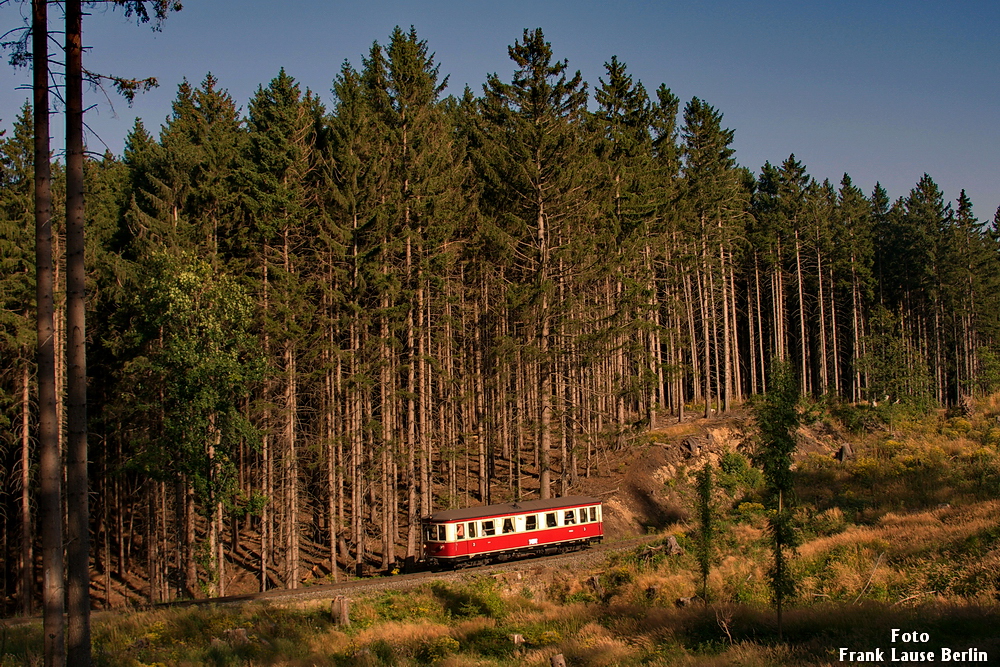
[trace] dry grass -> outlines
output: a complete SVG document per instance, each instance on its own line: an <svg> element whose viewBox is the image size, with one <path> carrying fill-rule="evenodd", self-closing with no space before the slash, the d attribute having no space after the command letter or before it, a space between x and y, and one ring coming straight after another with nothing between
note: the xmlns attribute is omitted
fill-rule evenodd
<svg viewBox="0 0 1000 667"><path fill-rule="evenodd" d="M237 609L206 608L138 613L96 623L98 666L183 665L435 665L449 667L548 666L551 654L563 653L570 664L591 667L646 665L723 666L834 665L836 646L860 650L887 645L890 628L913 628L930 633L935 646L972 647L1000 656L1000 607L1000 504L990 485L1000 478L1000 456L986 417L966 420L939 416L902 427L865 434L854 441L857 459L841 465L819 451L799 459L797 475L802 482L800 517L808 537L792 563L799 577L799 595L785 613L784 642L779 642L765 577L770 558L762 506L734 508L740 502L761 500L745 488L718 500L722 513L715 560L709 577L710 603L677 608L673 602L699 590L698 569L691 548L697 527L684 525L676 534L689 553L655 560L632 554L617 555L594 571L539 569L524 580L505 581L503 592L492 579L472 580L457 586L437 584L401 595L388 593L355 602L350 629L333 627L326 606L312 603ZM7 640L18 657L0 656L0 667L33 664L40 652L40 628L31 627ZM243 647L225 639L233 628L243 628L250 642ZM979 409L1000 414L1000 394ZM510 634L523 634L527 643L515 653ZM598 592L585 581L597 575L604 589Z"/></svg>

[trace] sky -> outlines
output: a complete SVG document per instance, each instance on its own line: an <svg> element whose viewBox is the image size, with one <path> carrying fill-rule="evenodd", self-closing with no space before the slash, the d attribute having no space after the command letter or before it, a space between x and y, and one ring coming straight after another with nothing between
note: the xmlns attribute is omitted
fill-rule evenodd
<svg viewBox="0 0 1000 667"><path fill-rule="evenodd" d="M374 41L386 43L394 26L414 27L449 78L448 94L460 94L467 84L479 95L488 72L509 81L514 69L506 50L527 29L542 28L557 60L567 59L571 71L580 70L592 93L613 54L651 91L665 83L684 103L696 96L724 113L723 124L735 131L736 160L757 173L766 160L777 165L793 153L815 179L838 183L845 172L868 194L879 181L893 199L906 195L926 172L953 202L964 187L980 220L992 220L1000 202L1000 3L995 0L858 0L702 0L670 1L512 0L353 0L184 0L184 10L170 15L158 33L125 18L121 10L94 7L84 21L85 66L93 71L137 78L156 76L160 87L137 98L131 109L123 100L86 90L90 150L119 153L136 116L154 133L167 117L179 83L185 78L198 85L210 71L243 109L255 90L275 77L281 67L330 105L332 81L345 59L358 67ZM30 71L0 67L0 128L8 128L29 94ZM21 25L31 3L0 4L0 33ZM54 146L61 144L62 120L53 119ZM61 29L58 9L49 10L54 29Z"/></svg>

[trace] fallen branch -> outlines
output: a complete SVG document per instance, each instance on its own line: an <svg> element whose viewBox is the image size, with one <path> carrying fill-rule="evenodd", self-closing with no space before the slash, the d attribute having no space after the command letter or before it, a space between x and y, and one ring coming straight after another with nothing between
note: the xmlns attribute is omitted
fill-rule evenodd
<svg viewBox="0 0 1000 667"><path fill-rule="evenodd" d="M883 553L879 554L878 558L866 583L864 587L859 595L854 602L856 605L867 590L878 567L884 555L884 551Z"/></svg>

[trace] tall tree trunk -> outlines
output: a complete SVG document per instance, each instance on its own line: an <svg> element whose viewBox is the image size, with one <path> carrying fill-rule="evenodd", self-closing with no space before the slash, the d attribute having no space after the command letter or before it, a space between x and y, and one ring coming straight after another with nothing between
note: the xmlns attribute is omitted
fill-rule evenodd
<svg viewBox="0 0 1000 667"><path fill-rule="evenodd" d="M285 431L284 438L288 458L285 463L285 471L287 476L288 510L287 529L285 533L287 560L287 575L286 588L298 588L300 563L299 496L298 448L297 437L297 371L292 342L286 340L284 356L286 378L285 401Z"/></svg>
<svg viewBox="0 0 1000 667"><path fill-rule="evenodd" d="M62 667L66 659L64 608L62 482L55 362L53 299L54 284L49 116L47 0L32 0L34 152L34 179L36 275L38 406L39 413L38 438L40 455L39 476L39 522L41 529L43 572L43 633L45 667Z"/></svg>
<svg viewBox="0 0 1000 667"><path fill-rule="evenodd" d="M841 368L837 316L836 293L836 284L832 266L829 271L830 313L831 323L830 327L831 335L832 371L835 393L839 398L841 395Z"/></svg>
<svg viewBox="0 0 1000 667"><path fill-rule="evenodd" d="M86 335L85 318L84 172L82 43L81 39L82 9L80 0L66 0L66 157L67 219L66 236L67 294L66 315L67 337L66 346L68 435L66 457L67 498L68 634L68 664L72 667L88 667L91 663L90 600L90 581L89 558L90 552L88 480Z"/></svg>
<svg viewBox="0 0 1000 667"><path fill-rule="evenodd" d="M852 253L851 266L852 279L851 283L852 301L851 305L852 321L852 357L851 362L852 380L851 401L856 402L861 400L861 376L860 365L862 337L860 318L859 288L854 256Z"/></svg>
<svg viewBox="0 0 1000 667"><path fill-rule="evenodd" d="M265 379L263 385L264 403L265 407L262 417L262 446L261 450L262 474L261 486L265 501L262 508L260 540L260 558L259 587L262 592L268 590L269 586L270 569L273 562L275 495L273 453L273 438L271 432L271 418L272 384L269 379ZM269 273L266 243L262 255L262 273L263 353L265 359L270 359L270 337L268 332L267 321L269 310Z"/></svg>
<svg viewBox="0 0 1000 667"><path fill-rule="evenodd" d="M194 497L194 489L190 481L185 479L180 491L183 495L184 527L185 584L189 596L193 598L199 597L196 553L195 552L196 530L196 517Z"/></svg>
<svg viewBox="0 0 1000 667"><path fill-rule="evenodd" d="M31 615L33 611L34 579L33 533L31 520L30 485L31 458L30 453L30 370L27 358L24 358L22 367L21 416L21 492L20 503L21 507L20 554L20 590L19 594L22 614L26 616Z"/></svg>
<svg viewBox="0 0 1000 667"><path fill-rule="evenodd" d="M800 337L800 392L804 394L809 392L809 378L807 370L808 346L806 335L803 274L798 230L795 230L795 237L796 284L797 288Z"/></svg>

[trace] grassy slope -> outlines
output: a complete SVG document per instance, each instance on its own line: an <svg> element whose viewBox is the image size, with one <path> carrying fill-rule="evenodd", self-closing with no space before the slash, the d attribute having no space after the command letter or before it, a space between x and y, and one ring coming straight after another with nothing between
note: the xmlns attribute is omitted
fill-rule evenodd
<svg viewBox="0 0 1000 667"><path fill-rule="evenodd" d="M857 456L842 465L823 452L806 455L797 464L801 545L794 565L799 583L797 600L786 616L784 642L778 643L765 580L768 557L764 510L755 492L759 477L736 451L723 456L715 500L720 520L715 563L709 582L711 602L677 609L674 600L695 593L697 564L690 548L697 535L695 526L675 526L672 531L689 553L673 557L642 551L614 555L597 571L539 569L529 578L471 579L461 587L434 584L410 593L388 593L353 603L351 628L345 632L331 625L327 607L164 610L133 614L98 624L94 639L98 665L547 665L550 654L562 652L570 665L823 665L836 663L840 646L856 650L928 650L977 648L1000 662L1000 534L1000 408L995 402L982 405L976 418L913 417L855 408L813 411L811 433L823 433L830 448L849 437ZM0 639L0 666L32 664L40 652L38 628L10 629ZM930 642L916 646L890 643L891 628L929 633ZM676 494L692 498L690 477L682 470L674 484ZM521 634L526 643L516 651L509 635ZM867 425L851 435L842 424Z"/></svg>

